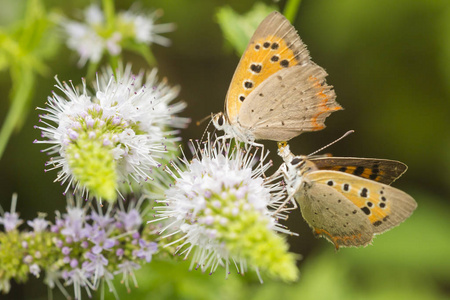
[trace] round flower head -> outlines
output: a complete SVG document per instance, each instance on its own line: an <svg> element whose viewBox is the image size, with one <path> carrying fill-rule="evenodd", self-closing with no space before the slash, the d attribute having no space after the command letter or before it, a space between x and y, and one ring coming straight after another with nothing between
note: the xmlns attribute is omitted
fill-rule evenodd
<svg viewBox="0 0 450 300"><path fill-rule="evenodd" d="M152 13L141 14L130 11L120 12L116 17L111 20L106 20L104 14L98 5L93 4L86 8L84 13L85 23L64 19L62 25L68 35L67 46L71 49L77 51L80 56L79 65L82 66L89 60L93 63L98 63L101 59L104 52L108 52L112 56L120 55L122 48L130 47L131 51L140 45L148 45L154 43L166 46L170 45L170 40L158 34L174 31L174 24L155 24L155 20L161 16L160 10Z"/></svg>
<svg viewBox="0 0 450 300"><path fill-rule="evenodd" d="M190 162L184 157L181 163L185 165L186 172L172 162L172 169L166 169L175 180L175 184L166 190L166 199L160 202L166 205L156 207L158 220L167 219L168 225L162 231L172 231L167 235L182 234L181 238L167 245L178 244L177 253L186 257L193 252L191 268L195 266L203 271L214 272L219 265L224 266L228 275L230 264L234 263L239 273L244 273L249 265L257 271L261 270L275 277L279 277L287 281L295 280L298 276L298 271L295 265L295 256L288 252L288 244L277 232L291 233L276 222L271 209L276 209L285 197L285 192L277 178L264 180L262 176L272 163L263 164L267 154L257 163L255 157L258 151L245 150L220 142L213 143L209 141L194 147L194 159Z"/></svg>
<svg viewBox="0 0 450 300"><path fill-rule="evenodd" d="M184 102L171 103L178 94L178 89L168 86L165 81L158 82L155 69L145 77L143 73L135 76L131 74L131 67L127 66L123 75L117 75L117 79L109 75L112 71L99 76L97 81L95 94L89 93L84 80L81 92L70 83L57 81L56 87L64 94L59 96L55 91L48 99L46 108L38 108L48 113L40 116L40 121L46 126L35 126L40 129L45 140L34 142L51 144L45 151L54 156L46 164L54 167L50 169L61 169L56 180L68 184L66 191L71 185L94 196L109 200L116 200L116 191L120 183L133 181L140 182L150 179L153 168L160 166L162 161L170 159L168 152L175 149L174 142L180 139L174 136L177 132L171 128L183 128L189 120L175 116L186 107Z"/></svg>

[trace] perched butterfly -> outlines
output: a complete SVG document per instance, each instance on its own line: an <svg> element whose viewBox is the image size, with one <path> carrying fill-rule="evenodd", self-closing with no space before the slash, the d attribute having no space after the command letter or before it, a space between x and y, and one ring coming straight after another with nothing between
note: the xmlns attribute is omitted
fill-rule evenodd
<svg viewBox="0 0 450 300"><path fill-rule="evenodd" d="M250 41L239 63L232 80L225 101L225 113L217 113L212 120L216 128L225 131L226 135L251 144L256 140L262 139L278 141L287 141L306 131L316 131L325 128L325 120L332 112L343 109L335 100L335 94L331 86L327 85L325 81L327 74L324 69L312 62L308 51L298 35L295 29L283 15L277 12L273 12L264 19L257 29Z"/></svg>
<svg viewBox="0 0 450 300"><path fill-rule="evenodd" d="M283 158L284 162L280 169L285 178L289 197L286 201L287 203L290 199L296 208L294 198L298 202L303 217L312 228L316 235L325 237L334 244L336 249L340 247L364 246L370 243L375 235L386 231L398 225L410 216L417 206L413 198L404 192L389 185L403 174L408 166L398 161L379 159L334 157L319 157L295 156L290 152L288 144L279 147L279 155Z"/></svg>

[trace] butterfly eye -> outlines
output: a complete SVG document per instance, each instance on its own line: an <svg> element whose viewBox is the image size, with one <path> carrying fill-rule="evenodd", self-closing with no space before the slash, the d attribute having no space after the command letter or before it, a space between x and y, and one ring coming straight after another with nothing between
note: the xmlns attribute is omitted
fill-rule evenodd
<svg viewBox="0 0 450 300"><path fill-rule="evenodd" d="M297 157L296 156L293 160L292 158L291 165L292 165L294 166L298 164L302 161L303 161L303 160Z"/></svg>
<svg viewBox="0 0 450 300"><path fill-rule="evenodd" d="M217 122L219 126L223 126L224 122L224 119L223 115L220 115L217 120Z"/></svg>
<svg viewBox="0 0 450 300"><path fill-rule="evenodd" d="M219 130L223 130L224 129L223 127L225 124L225 118L223 113L219 113L214 116L213 121L214 126Z"/></svg>

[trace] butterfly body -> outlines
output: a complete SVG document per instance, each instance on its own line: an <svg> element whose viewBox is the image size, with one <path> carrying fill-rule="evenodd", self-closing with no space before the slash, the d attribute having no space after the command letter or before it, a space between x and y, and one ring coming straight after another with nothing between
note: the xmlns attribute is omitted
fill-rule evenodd
<svg viewBox="0 0 450 300"><path fill-rule="evenodd" d="M404 192L385 183L390 183L404 173L406 166L400 162L378 159L350 158L345 162L346 158L309 158L305 156L294 156L287 146L278 151L285 161L284 173L289 193L299 204L303 217L317 235L325 237L335 245L336 249L340 247L365 246L371 242L374 235L384 232L398 225L411 215L417 205L413 198ZM376 172L378 181L364 178L364 172L369 175L370 165L377 165L378 170L384 170ZM345 171L330 170L330 165L335 161L344 162ZM358 163L360 168L356 175L352 174L358 167ZM343 166L335 166L343 170ZM314 161L320 161L316 165Z"/></svg>
<svg viewBox="0 0 450 300"><path fill-rule="evenodd" d="M262 139L278 141L286 141L306 131L315 131L325 128L325 119L333 112L343 108L335 101L335 94L331 87L325 83L326 71L311 61L308 50L296 32L295 28L279 12L274 12L263 20L251 39L241 59L231 82L225 101L225 113L219 113L213 119L214 124L219 130L224 130L227 135L249 143Z"/></svg>

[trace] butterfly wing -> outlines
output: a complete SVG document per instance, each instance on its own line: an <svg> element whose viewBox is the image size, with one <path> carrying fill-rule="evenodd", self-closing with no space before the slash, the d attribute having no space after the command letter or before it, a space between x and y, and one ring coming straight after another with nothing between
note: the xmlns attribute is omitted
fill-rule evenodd
<svg viewBox="0 0 450 300"><path fill-rule="evenodd" d="M278 12L274 12L269 15L261 22L250 41L237 67L233 77L226 97L225 106L225 110L228 118L231 124L235 124L241 106L251 92L264 81L273 74L283 69L310 62L310 58L309 53L305 46L300 39L295 29L283 15Z"/></svg>
<svg viewBox="0 0 450 300"><path fill-rule="evenodd" d="M373 228L369 220L363 212L353 203L342 194L326 184L315 182L310 182L310 184L306 184L304 188L296 194L296 199L299 204L301 211L303 217L312 228L315 234L326 238L334 244L337 250L339 247L364 246L370 243L373 237Z"/></svg>
<svg viewBox="0 0 450 300"><path fill-rule="evenodd" d="M323 170L333 170L347 173L386 184L391 184L407 171L407 166L401 162L392 160L382 159L362 158L340 157L319 157L308 159L315 164L318 169Z"/></svg>
<svg viewBox="0 0 450 300"><path fill-rule="evenodd" d="M279 71L272 75L252 91L242 105L240 110L238 119L239 125L252 133L256 139L265 139L279 141L286 141L306 131L315 131L325 128L325 119L333 112L343 108L335 101L335 94L331 87L325 83L326 72L320 67L312 63L298 65Z"/></svg>
<svg viewBox="0 0 450 300"><path fill-rule="evenodd" d="M362 212L372 225L373 233L381 233L390 229L398 225L410 216L417 206L417 204L413 198L404 192L388 185L341 172L333 171L316 171L308 173L306 177L308 181L328 186L346 198ZM348 215L352 212L347 211Z"/></svg>

